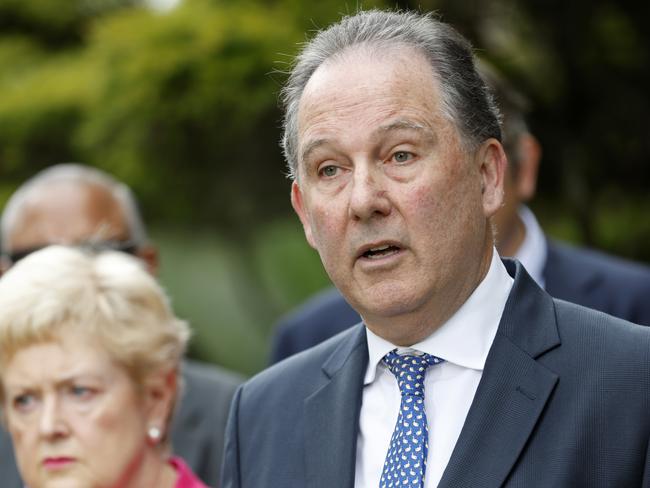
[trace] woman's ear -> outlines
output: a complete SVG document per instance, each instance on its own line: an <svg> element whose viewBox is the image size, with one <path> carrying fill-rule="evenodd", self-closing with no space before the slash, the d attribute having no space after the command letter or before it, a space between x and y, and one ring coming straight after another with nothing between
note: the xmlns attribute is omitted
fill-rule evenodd
<svg viewBox="0 0 650 488"><path fill-rule="evenodd" d="M174 368L172 369L164 369L150 374L144 381L144 399L147 418L147 434L149 439L152 444L157 444L168 437L168 428L176 399L178 387L178 370Z"/></svg>

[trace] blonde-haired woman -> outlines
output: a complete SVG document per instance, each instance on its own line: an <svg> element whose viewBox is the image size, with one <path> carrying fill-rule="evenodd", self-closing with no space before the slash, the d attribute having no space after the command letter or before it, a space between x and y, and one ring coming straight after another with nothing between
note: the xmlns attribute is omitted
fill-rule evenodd
<svg viewBox="0 0 650 488"><path fill-rule="evenodd" d="M188 326L173 315L164 292L136 259L118 252L93 253L71 248L53 246L34 253L18 263L0 279L0 396L3 418L12 438L21 475L29 488L95 488L205 488L180 459L171 457L167 433L178 389L179 366L189 335Z"/></svg>

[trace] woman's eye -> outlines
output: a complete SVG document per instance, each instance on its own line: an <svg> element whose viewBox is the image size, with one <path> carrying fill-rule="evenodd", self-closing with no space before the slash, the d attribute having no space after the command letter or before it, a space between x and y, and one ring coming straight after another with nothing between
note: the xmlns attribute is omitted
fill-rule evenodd
<svg viewBox="0 0 650 488"><path fill-rule="evenodd" d="M332 177L336 175L338 170L339 169L335 166L331 165L328 165L323 167L319 170L319 174L325 177Z"/></svg>
<svg viewBox="0 0 650 488"><path fill-rule="evenodd" d="M93 393L93 389L82 386L74 385L70 387L69 393L74 397L80 399L86 399L91 397Z"/></svg>
<svg viewBox="0 0 650 488"><path fill-rule="evenodd" d="M35 403L35 398L33 394L21 394L14 397L13 402L14 407L18 410L23 411L28 409Z"/></svg>
<svg viewBox="0 0 650 488"><path fill-rule="evenodd" d="M409 152L405 151L398 151L393 154L393 158L396 162L401 163L407 162L407 161L411 159L413 155Z"/></svg>

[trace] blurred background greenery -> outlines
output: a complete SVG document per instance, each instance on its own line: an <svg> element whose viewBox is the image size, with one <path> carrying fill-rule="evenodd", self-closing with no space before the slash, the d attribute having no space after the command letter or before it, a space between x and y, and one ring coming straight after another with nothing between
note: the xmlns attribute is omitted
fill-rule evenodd
<svg viewBox="0 0 650 488"><path fill-rule="evenodd" d="M103 168L131 185L141 200L143 211L162 253L162 281L171 294L177 314L190 320L196 332L190 354L251 375L266 364L271 328L279 316L329 282L314 251L309 250L289 203L289 185L278 145L280 120L277 95L292 56L309 33L357 9L358 2L287 0L0 0L0 206L21 182L44 167L63 161L80 161ZM468 36L482 54L503 70L532 101L530 124L544 146L539 192L532 206L551 235L650 263L650 136L648 87L650 83L650 32L646 27L650 3L613 0L526 0L427 0L390 2L379 0L359 2L365 8L392 7L434 10Z"/></svg>

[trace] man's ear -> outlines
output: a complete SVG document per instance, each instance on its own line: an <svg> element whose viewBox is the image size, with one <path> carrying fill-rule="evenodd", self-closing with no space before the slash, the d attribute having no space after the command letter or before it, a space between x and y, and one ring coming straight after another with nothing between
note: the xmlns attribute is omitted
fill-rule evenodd
<svg viewBox="0 0 650 488"><path fill-rule="evenodd" d="M147 418L147 429L155 428L159 430L161 440L169 436L169 432L165 432L170 423L169 418L173 411L177 393L178 383L178 372L177 368L159 370L150 374L144 379L143 391Z"/></svg>
<svg viewBox="0 0 650 488"><path fill-rule="evenodd" d="M304 205L303 196L299 185L297 181L293 181L291 189L291 203L300 220L301 221L306 238L309 244L312 248L316 249L315 243L309 218L307 211Z"/></svg>
<svg viewBox="0 0 650 488"><path fill-rule="evenodd" d="M159 256L158 249L154 246L150 244L146 244L138 248L137 253L137 257L141 259L146 265L148 272L154 276L157 276L159 267Z"/></svg>
<svg viewBox="0 0 650 488"><path fill-rule="evenodd" d="M491 217L502 206L504 199L504 180L507 161L506 155L500 142L494 138L490 138L482 144L477 153L480 170L481 182L482 201L484 212L487 217Z"/></svg>
<svg viewBox="0 0 650 488"><path fill-rule="evenodd" d="M527 133L520 136L517 149L518 155L517 171L515 173L515 187L519 200L523 202L527 202L535 196L539 168L542 152L541 146L539 142L532 134Z"/></svg>

